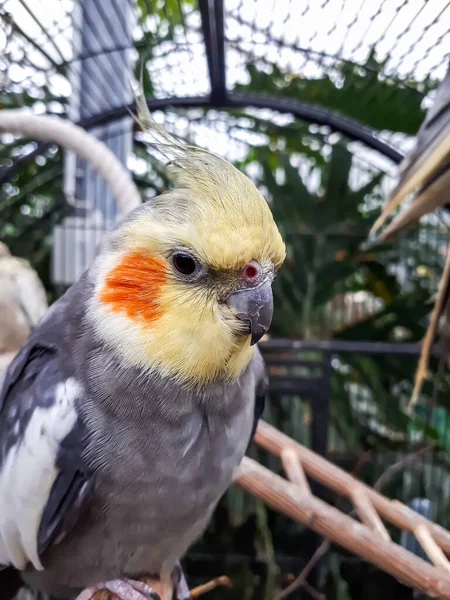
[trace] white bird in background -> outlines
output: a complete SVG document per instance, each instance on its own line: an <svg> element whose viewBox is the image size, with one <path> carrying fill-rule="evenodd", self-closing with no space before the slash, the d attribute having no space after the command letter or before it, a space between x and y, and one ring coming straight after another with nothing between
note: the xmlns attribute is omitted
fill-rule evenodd
<svg viewBox="0 0 450 600"><path fill-rule="evenodd" d="M12 256L8 248L4 243L0 242L0 372L4 370L18 351L26 341L31 331L46 311L48 306L44 287L35 271L25 260Z"/></svg>

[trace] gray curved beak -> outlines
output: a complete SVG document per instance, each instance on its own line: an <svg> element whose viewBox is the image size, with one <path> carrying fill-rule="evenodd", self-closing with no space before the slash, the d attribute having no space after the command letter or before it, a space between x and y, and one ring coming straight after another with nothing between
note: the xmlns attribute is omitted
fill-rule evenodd
<svg viewBox="0 0 450 600"><path fill-rule="evenodd" d="M248 323L251 336L251 345L256 344L268 330L272 321L273 311L273 297L271 281L265 280L256 287L242 289L230 295L227 301L228 305L237 311L237 318Z"/></svg>

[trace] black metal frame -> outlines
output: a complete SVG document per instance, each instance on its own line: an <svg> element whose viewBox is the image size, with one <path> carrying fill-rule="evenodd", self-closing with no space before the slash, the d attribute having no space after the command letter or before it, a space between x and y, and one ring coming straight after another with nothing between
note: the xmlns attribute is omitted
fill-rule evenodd
<svg viewBox="0 0 450 600"><path fill-rule="evenodd" d="M147 100L147 105L151 111L169 108L203 108L207 107L224 108L245 108L252 107L262 109L268 109L281 113L294 115L298 119L311 123L329 126L332 131L341 133L351 140L361 142L370 148L379 152L398 165L405 156L375 136L375 131L355 120L335 113L331 111L305 102L268 96L229 92L225 92L225 96L212 94L211 96L176 97L158 99L153 98ZM135 111L135 102L127 106L122 106L76 123L86 130L118 120ZM31 153L18 159L10 166L0 170L0 185L9 181L22 164L45 152L52 144L41 141Z"/></svg>
<svg viewBox="0 0 450 600"><path fill-rule="evenodd" d="M269 351L272 350L321 351L331 353L346 353L353 352L370 355L377 354L388 355L395 355L420 356L421 346L416 343L388 342L347 341L333 340L322 340L310 341L283 339L272 339L261 343L261 346ZM439 348L437 344L430 349L433 356L439 356Z"/></svg>
<svg viewBox="0 0 450 600"><path fill-rule="evenodd" d="M226 98L225 42L224 33L224 11L223 0L199 0L199 6L201 17L203 34L205 45L211 89L211 94L210 101L213 106L219 106L223 104Z"/></svg>
<svg viewBox="0 0 450 600"><path fill-rule="evenodd" d="M419 356L421 351L420 345L415 343L347 341L332 340L328 341L310 341L283 339L272 339L260 344L261 351L269 368L278 366L293 367L302 367L321 370L320 377L303 377L296 375L271 375L270 380L270 392L275 395L298 395L308 397L311 402L311 424L310 428L311 446L316 452L324 456L327 452L328 440L328 430L331 372L331 360L333 355L350 353L364 355ZM316 361L293 357L277 358L278 353L300 353L309 351L321 352L321 357ZM430 352L434 356L439 356L439 346L435 344Z"/></svg>
<svg viewBox="0 0 450 600"><path fill-rule="evenodd" d="M202 27L207 59L211 90L209 104L218 108L235 108L252 107L269 109L283 113L289 113L304 121L330 126L333 130L344 134L350 139L360 141L398 163L403 159L403 155L376 137L373 130L354 120L342 116L325 109L306 103L286 98L277 98L266 96L228 92L226 86L225 44L224 25L224 7L223 0L198 0L201 15ZM173 105L169 99L165 101L166 106ZM149 104L149 108L154 108L153 99Z"/></svg>

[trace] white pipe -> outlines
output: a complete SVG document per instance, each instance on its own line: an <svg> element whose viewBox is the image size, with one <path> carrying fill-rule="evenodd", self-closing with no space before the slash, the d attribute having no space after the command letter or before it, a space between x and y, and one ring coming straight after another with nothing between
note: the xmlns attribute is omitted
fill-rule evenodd
<svg viewBox="0 0 450 600"><path fill-rule="evenodd" d="M10 133L57 144L74 152L82 158L91 162L94 167L104 179L116 199L119 216L123 216L131 210L141 204L141 196L129 173L113 153L100 141L80 127L68 121L55 116L43 115L38 115L20 110L6 110L0 110L0 132Z"/></svg>

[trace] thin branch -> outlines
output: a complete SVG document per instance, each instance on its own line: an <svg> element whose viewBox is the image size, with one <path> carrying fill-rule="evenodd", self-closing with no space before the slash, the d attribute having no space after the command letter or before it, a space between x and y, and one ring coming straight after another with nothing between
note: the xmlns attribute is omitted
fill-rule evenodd
<svg viewBox="0 0 450 600"><path fill-rule="evenodd" d="M311 450L300 444L282 432L261 419L255 435L255 442L277 456L280 456L282 450L286 447L291 447L298 452L303 467L307 475L332 490L345 497L350 497L353 489L358 486L365 490L374 507L382 518L400 528L413 533L418 524L422 523L429 527L434 539L444 551L450 553L450 532L444 528L420 515L415 511L400 502L395 502L379 493L371 487L353 477L345 471ZM307 497L301 499L303 507L311 507L311 500ZM346 531L339 531L340 537L344 539Z"/></svg>
<svg viewBox="0 0 450 600"><path fill-rule="evenodd" d="M330 548L330 542L326 539L324 539L304 568L294 581L279 594L276 600L282 600L294 592L307 584L306 580L309 574L324 555L326 555ZM399 469L413 459L431 449L431 445L411 453L393 465L389 466L378 479L374 487L379 490L387 483L393 472ZM351 475L355 475L367 461L371 454L369 450L361 456ZM383 531L379 530L383 538L390 542L390 537L383 523L382 526ZM352 494L352 499L357 509L358 494ZM415 534L417 538L426 551L429 557L431 557L417 534L417 528ZM358 510L354 509L348 515L352 517L356 516ZM377 518L381 522L378 515L372 505L370 505ZM429 528L425 528L430 537ZM359 517L364 520L361 515L358 509ZM284 450L282 454L286 455L287 450ZM425 538L422 534L422 540ZM435 560L432 559L435 565ZM433 543L436 544L432 538ZM438 548L441 553L442 551Z"/></svg>
<svg viewBox="0 0 450 600"><path fill-rule="evenodd" d="M197 598L221 586L230 588L232 587L232 583L229 577L225 576L221 576L212 580L205 584L197 586L190 591L190 595L191 599Z"/></svg>
<svg viewBox="0 0 450 600"><path fill-rule="evenodd" d="M303 582L303 589L315 600L327 600L325 595L319 592L307 582Z"/></svg>
<svg viewBox="0 0 450 600"><path fill-rule="evenodd" d="M386 485L395 473L416 458L425 454L432 449L436 445L433 443L408 454L395 463L389 466L382 474L378 479L373 487L374 490L379 491Z"/></svg>
<svg viewBox="0 0 450 600"><path fill-rule="evenodd" d="M397 544L374 535L369 528L332 506L314 496L305 496L299 499L296 486L290 482L262 466L246 456L240 465L237 480L239 485L258 498L263 500L272 508L305 525L320 535L343 547L410 586L419 588L428 595L450 598L450 579L446 573ZM413 532L421 522L426 522L431 530L441 537L441 529L399 502L395 503L385 497L386 502L396 507L403 517L410 512L414 514L412 528ZM354 484L363 485L352 478ZM372 497L376 497L372 490ZM316 460L321 460L317 455Z"/></svg>
<svg viewBox="0 0 450 600"><path fill-rule="evenodd" d="M408 412L411 413L418 400L419 395L421 391L422 385L427 373L432 344L434 339L440 317L444 309L444 303L450 282L450 250L447 257L443 273L440 281L439 281L437 298L431 316L429 325L424 340L418 365L415 376L414 389L408 407Z"/></svg>
<svg viewBox="0 0 450 600"><path fill-rule="evenodd" d="M316 565L328 551L330 546L330 543L326 538L316 550L298 577L286 588L278 594L276 600L282 600L287 597L299 588L304 587L307 583L306 579ZM326 597L320 594L319 594L322 599Z"/></svg>

